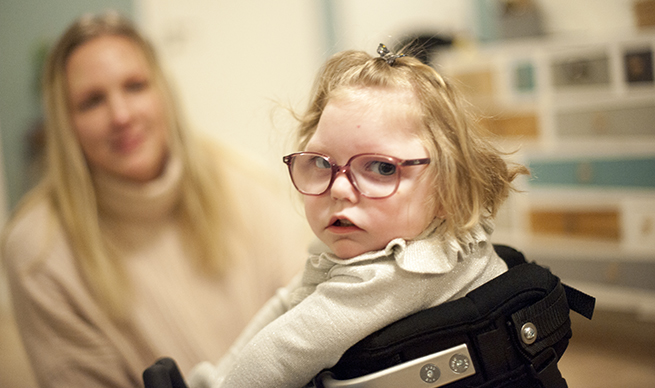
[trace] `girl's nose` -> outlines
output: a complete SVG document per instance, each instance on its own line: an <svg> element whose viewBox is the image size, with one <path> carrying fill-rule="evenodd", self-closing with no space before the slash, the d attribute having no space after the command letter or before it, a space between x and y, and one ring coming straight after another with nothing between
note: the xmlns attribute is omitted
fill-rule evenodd
<svg viewBox="0 0 655 388"><path fill-rule="evenodd" d="M336 174L336 176L330 189L330 194L333 199L338 200L345 200L349 201L353 203L357 203L359 198L359 193L345 173L342 171Z"/></svg>

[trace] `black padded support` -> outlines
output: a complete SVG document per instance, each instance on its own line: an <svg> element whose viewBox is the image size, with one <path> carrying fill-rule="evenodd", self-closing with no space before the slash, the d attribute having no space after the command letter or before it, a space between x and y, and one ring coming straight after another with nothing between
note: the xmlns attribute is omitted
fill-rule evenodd
<svg viewBox="0 0 655 388"><path fill-rule="evenodd" d="M175 361L170 358L161 358L143 372L143 377L145 388L188 388Z"/></svg>
<svg viewBox="0 0 655 388"><path fill-rule="evenodd" d="M511 268L517 265L526 263L526 260L523 254L519 251L509 246L504 245L500 244L494 244L493 246L498 256L502 258L506 263L509 268Z"/></svg>
<svg viewBox="0 0 655 388"><path fill-rule="evenodd" d="M511 316L516 332L517 339L522 337L520 331L524 324L530 323L534 325L538 328L536 341L531 344L526 344L521 340L520 345L529 355L534 356L547 348L552 346L567 336L570 329L569 308L563 286L557 283L557 286L543 299L512 314Z"/></svg>
<svg viewBox="0 0 655 388"><path fill-rule="evenodd" d="M593 314L595 307L595 298L563 283L569 305L572 310L578 313L588 319L592 319Z"/></svg>
<svg viewBox="0 0 655 388"><path fill-rule="evenodd" d="M592 297L564 285L548 269L533 263L527 263L522 253L508 246L496 245L495 250L506 262L510 270L461 298L417 313L372 334L348 350L331 370L337 379L350 379L380 370L463 343L467 343L477 374L458 382L449 384L448 387L564 388L566 384L557 367L557 362L567 347L571 332L571 323L569 317L569 305L574 306L584 315L590 317L594 306ZM537 338L533 344L527 344L521 340L521 326L528 321L537 327Z"/></svg>

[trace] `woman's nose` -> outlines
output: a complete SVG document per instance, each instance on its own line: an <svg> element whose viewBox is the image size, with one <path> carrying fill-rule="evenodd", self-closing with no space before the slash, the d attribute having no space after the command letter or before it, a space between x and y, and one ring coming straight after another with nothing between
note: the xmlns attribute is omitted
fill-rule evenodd
<svg viewBox="0 0 655 388"><path fill-rule="evenodd" d="M110 100L110 112L112 123L116 126L123 126L128 123L129 123L132 115L132 111L128 100L123 94L117 94L112 96Z"/></svg>
<svg viewBox="0 0 655 388"><path fill-rule="evenodd" d="M353 203L358 202L359 197L359 193L347 175L344 171L339 171L335 177L332 185L330 189L330 194L333 199L338 200L347 200Z"/></svg>

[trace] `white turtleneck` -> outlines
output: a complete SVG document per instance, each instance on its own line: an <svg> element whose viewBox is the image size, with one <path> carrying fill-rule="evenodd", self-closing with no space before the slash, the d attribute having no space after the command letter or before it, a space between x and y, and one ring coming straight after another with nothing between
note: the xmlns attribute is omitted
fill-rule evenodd
<svg viewBox="0 0 655 388"><path fill-rule="evenodd" d="M460 297L506 271L506 265L496 254L488 239L493 227L487 221L475 227L460 240L445 237L440 227L433 227L432 231L413 241L394 239L383 250L367 253L344 261L328 251L311 257L307 261L301 283L292 285L267 304L216 368L206 363L197 366L189 379L191 388L262 387L301 387L322 370L333 366L347 349L368 335L408 315Z"/></svg>
<svg viewBox="0 0 655 388"><path fill-rule="evenodd" d="M180 197L181 192L180 188L182 175L182 164L179 158L171 158L160 176L155 180L144 183L130 181L122 179L101 171L95 172L93 180L99 209L102 219L106 217L128 221L135 221L140 220L145 221L164 218L171 214Z"/></svg>

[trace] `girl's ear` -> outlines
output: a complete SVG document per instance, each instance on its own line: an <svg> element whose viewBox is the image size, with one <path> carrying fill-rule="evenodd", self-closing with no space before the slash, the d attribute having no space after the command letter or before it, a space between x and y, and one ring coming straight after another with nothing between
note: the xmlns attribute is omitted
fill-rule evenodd
<svg viewBox="0 0 655 388"><path fill-rule="evenodd" d="M440 204L435 204L435 217L442 219L445 219L446 215L446 213L444 207Z"/></svg>
<svg viewBox="0 0 655 388"><path fill-rule="evenodd" d="M433 216L436 218L443 219L446 217L446 213L445 209L441 203L440 204L436 197L430 197L426 202L426 209L432 209Z"/></svg>

